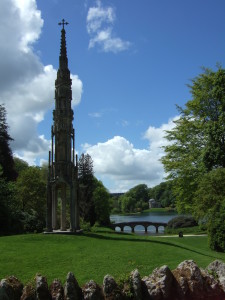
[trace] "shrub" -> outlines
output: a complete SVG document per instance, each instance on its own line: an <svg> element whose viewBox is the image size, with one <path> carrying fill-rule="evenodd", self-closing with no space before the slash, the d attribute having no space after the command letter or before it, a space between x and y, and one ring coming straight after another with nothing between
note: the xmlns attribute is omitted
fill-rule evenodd
<svg viewBox="0 0 225 300"><path fill-rule="evenodd" d="M223 203L218 203L213 209L210 214L208 226L208 239L209 245L211 249L216 251L225 252L225 199L221 202Z"/></svg>
<svg viewBox="0 0 225 300"><path fill-rule="evenodd" d="M45 220L40 218L35 210L30 210L30 212L22 212L22 220L21 220L23 224L24 230L24 232L38 232L38 233L42 232L45 226Z"/></svg>
<svg viewBox="0 0 225 300"><path fill-rule="evenodd" d="M168 228L173 228L173 229L177 228L181 228L192 227L199 225L197 223L192 216L179 216L177 217L176 217L172 219L168 222Z"/></svg>
<svg viewBox="0 0 225 300"><path fill-rule="evenodd" d="M91 226L89 222L84 221L84 219L82 218L80 218L80 225L81 229L85 232L91 232Z"/></svg>

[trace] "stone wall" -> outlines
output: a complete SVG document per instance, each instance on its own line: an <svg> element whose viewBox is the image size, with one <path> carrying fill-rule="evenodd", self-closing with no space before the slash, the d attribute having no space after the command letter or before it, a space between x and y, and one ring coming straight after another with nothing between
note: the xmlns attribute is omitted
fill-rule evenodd
<svg viewBox="0 0 225 300"><path fill-rule="evenodd" d="M73 274L69 271L64 287L57 278L48 286L46 278L40 275L36 275L34 284L23 285L16 277L12 276L1 280L0 285L0 300L48 300L52 299L57 300L121 300L129 299L140 300L159 300L163 299L180 300L199 300L204 299L221 300L225 300L225 263L217 260L212 263L205 269L199 268L193 260L186 260L178 265L176 269L171 271L167 266L163 266L154 270L152 274L141 279L138 270L134 270L123 283L117 283L112 276L108 275L104 277L102 287L92 280L87 283L81 288Z"/></svg>

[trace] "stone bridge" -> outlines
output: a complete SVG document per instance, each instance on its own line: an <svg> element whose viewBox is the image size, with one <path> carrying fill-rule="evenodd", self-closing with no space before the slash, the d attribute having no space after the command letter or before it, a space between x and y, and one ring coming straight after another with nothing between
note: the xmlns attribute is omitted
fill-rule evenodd
<svg viewBox="0 0 225 300"><path fill-rule="evenodd" d="M135 227L139 225L143 226L145 229L145 233L147 233L149 225L150 226L154 226L156 229L156 233L158 233L158 230L161 226L165 228L167 225L167 223L161 222L157 222L139 221L136 221L132 222L124 222L111 224L111 228L115 230L118 226L121 230L122 233L124 231L124 227L126 226L130 227L133 233L135 232Z"/></svg>

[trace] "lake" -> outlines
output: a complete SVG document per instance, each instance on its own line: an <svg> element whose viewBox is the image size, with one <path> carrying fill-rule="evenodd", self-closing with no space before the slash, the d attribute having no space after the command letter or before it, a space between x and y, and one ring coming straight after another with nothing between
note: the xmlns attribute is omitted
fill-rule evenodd
<svg viewBox="0 0 225 300"><path fill-rule="evenodd" d="M115 223L126 222L144 221L155 222L166 222L166 223L173 218L177 216L177 213L173 211L170 211L166 212L150 212L128 215L112 215L110 216L110 220ZM135 229L135 233L140 234L146 234L143 226L136 226ZM154 226L149 226L148 229L148 233L152 235L154 233L155 235L156 230ZM131 228L129 227L125 227L123 232L131 232ZM164 228L163 227L159 227L159 234L164 232ZM116 231L120 231L120 229L116 227Z"/></svg>

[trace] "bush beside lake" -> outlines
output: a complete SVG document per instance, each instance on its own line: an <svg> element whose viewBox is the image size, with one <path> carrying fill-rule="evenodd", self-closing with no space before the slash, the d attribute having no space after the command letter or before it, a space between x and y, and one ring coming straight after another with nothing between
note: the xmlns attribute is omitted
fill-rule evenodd
<svg viewBox="0 0 225 300"><path fill-rule="evenodd" d="M176 216L175 218L171 219L168 223L168 228L173 229L182 228L193 227L198 225L194 218L191 216Z"/></svg>

